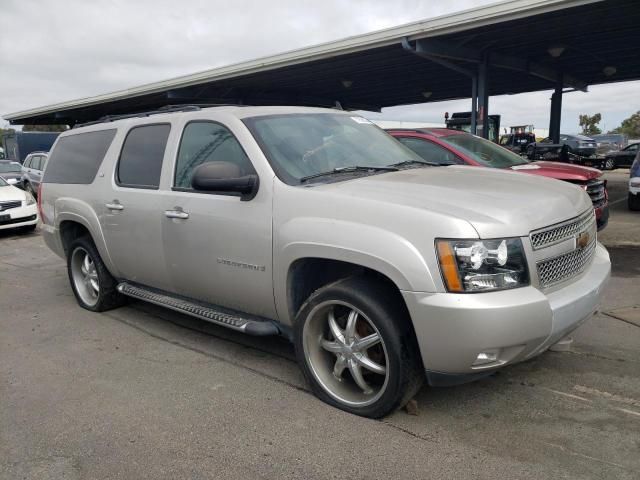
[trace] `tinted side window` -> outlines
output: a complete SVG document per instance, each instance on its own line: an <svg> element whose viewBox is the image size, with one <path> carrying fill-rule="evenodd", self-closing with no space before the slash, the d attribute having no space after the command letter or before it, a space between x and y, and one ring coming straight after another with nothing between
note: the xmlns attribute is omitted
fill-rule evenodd
<svg viewBox="0 0 640 480"><path fill-rule="evenodd" d="M446 149L427 140L417 138L405 137L400 137L398 140L417 154L424 160L437 163L442 165L463 164L463 162L455 155Z"/></svg>
<svg viewBox="0 0 640 480"><path fill-rule="evenodd" d="M255 173L252 164L237 140L229 130L222 125L211 122L200 121L187 124L183 133L179 149L175 172L174 187L182 189L191 189L191 179L194 169L205 162L228 162L237 165L241 176Z"/></svg>
<svg viewBox="0 0 640 480"><path fill-rule="evenodd" d="M36 170L42 170L42 161L43 157L41 156L35 156L32 161L32 168Z"/></svg>
<svg viewBox="0 0 640 480"><path fill-rule="evenodd" d="M137 188L157 188L159 184L163 159L170 128L170 124L160 124L135 127L130 130L124 142L117 168L116 177L119 185Z"/></svg>
<svg viewBox="0 0 640 480"><path fill-rule="evenodd" d="M92 183L105 155L115 136L116 129L105 130L69 135L59 139L50 155L49 165L43 179L43 183L88 184Z"/></svg>
<svg viewBox="0 0 640 480"><path fill-rule="evenodd" d="M33 157L27 157L24 162L23 165L25 168L30 168L30 164L32 160Z"/></svg>

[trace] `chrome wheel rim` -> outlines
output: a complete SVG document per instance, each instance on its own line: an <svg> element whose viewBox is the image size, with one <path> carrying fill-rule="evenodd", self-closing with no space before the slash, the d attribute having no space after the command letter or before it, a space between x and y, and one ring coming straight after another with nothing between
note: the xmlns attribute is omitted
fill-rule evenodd
<svg viewBox="0 0 640 480"><path fill-rule="evenodd" d="M80 247L73 250L71 261L71 268L72 276L76 291L84 303L90 306L94 306L97 303L100 290L97 270L94 261L85 249Z"/></svg>
<svg viewBox="0 0 640 480"><path fill-rule="evenodd" d="M609 159L606 162L605 168L611 170L609 169L613 169L613 160Z"/></svg>
<svg viewBox="0 0 640 480"><path fill-rule="evenodd" d="M305 357L312 374L321 387L332 397L345 405L361 407L373 404L385 393L388 384L389 370L388 355L382 336L373 323L359 310L346 302L328 301L318 305L310 312L303 329L303 345Z"/></svg>

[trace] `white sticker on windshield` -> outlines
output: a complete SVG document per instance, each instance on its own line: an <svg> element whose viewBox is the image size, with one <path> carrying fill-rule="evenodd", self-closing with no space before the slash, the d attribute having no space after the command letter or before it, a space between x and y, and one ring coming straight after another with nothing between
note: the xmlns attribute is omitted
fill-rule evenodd
<svg viewBox="0 0 640 480"><path fill-rule="evenodd" d="M538 169L541 167L537 165L519 165L511 167L511 169L516 170L523 170Z"/></svg>
<svg viewBox="0 0 640 480"><path fill-rule="evenodd" d="M367 119L366 119L362 117L354 116L350 118L357 123L364 124L372 124L372 122Z"/></svg>

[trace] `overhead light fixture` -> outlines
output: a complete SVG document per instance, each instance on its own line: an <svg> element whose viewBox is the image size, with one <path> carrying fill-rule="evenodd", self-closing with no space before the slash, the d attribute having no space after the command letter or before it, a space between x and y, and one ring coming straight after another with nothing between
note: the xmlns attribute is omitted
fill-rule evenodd
<svg viewBox="0 0 640 480"><path fill-rule="evenodd" d="M432 96L432 92L430 91L423 91L422 94L423 97L427 99L431 97Z"/></svg>
<svg viewBox="0 0 640 480"><path fill-rule="evenodd" d="M551 57L556 58L560 57L563 53L565 51L566 47L558 45L557 46L553 46L548 48L548 52Z"/></svg>
<svg viewBox="0 0 640 480"><path fill-rule="evenodd" d="M353 83L353 81L348 79L345 79L341 80L343 87L347 89L351 87Z"/></svg>
<svg viewBox="0 0 640 480"><path fill-rule="evenodd" d="M605 66L602 71L603 73L606 77L610 77L614 75L617 71L617 68L614 66Z"/></svg>

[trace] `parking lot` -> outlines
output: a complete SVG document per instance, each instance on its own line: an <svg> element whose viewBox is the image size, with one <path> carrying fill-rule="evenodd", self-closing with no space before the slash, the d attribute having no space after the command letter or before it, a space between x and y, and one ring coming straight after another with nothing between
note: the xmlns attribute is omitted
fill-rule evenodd
<svg viewBox="0 0 640 480"><path fill-rule="evenodd" d="M144 478L423 478L477 478L639 478L640 451L640 317L631 307L640 305L640 216L626 210L627 171L608 172L612 220L600 238L610 249L614 270L600 313L576 331L571 352L549 352L478 382L453 388L423 388L417 396L418 416L399 411L378 422L354 416L324 405L307 390L289 344L280 338L254 339L140 302L103 314L93 314L78 307L71 292L64 262L46 248L38 234L0 234L0 474L5 479Z"/></svg>

